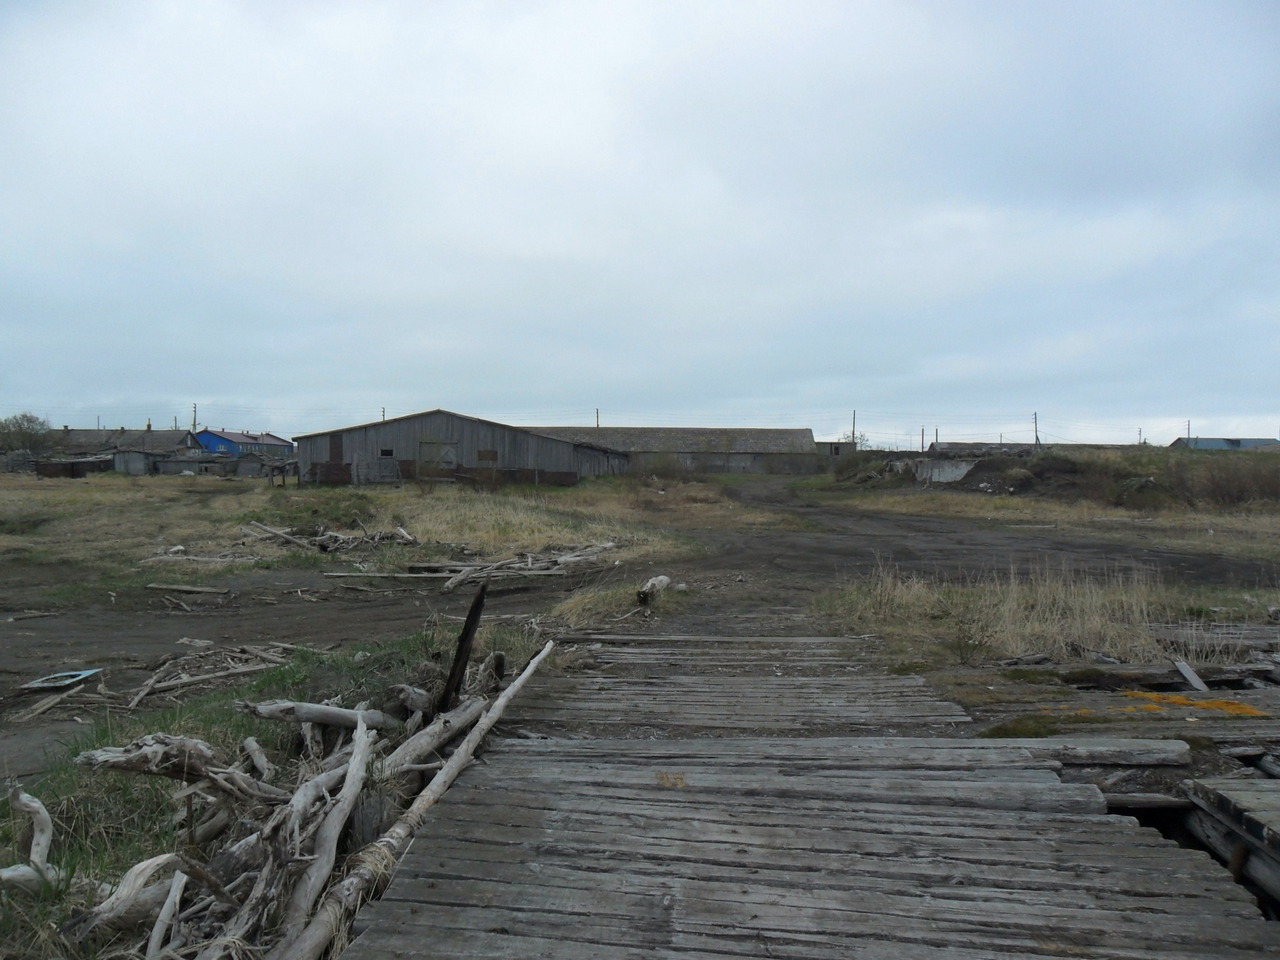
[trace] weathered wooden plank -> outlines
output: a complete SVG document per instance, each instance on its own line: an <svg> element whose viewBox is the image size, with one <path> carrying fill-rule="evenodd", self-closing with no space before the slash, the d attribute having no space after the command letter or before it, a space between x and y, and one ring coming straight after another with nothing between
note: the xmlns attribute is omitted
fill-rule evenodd
<svg viewBox="0 0 1280 960"><path fill-rule="evenodd" d="M1193 802L1218 815L1227 823L1234 824L1242 835L1280 857L1280 780L1238 780L1226 778L1205 778L1186 781L1181 785Z"/></svg>
<svg viewBox="0 0 1280 960"><path fill-rule="evenodd" d="M1026 891L1048 892L1069 903L1076 894L1108 897L1109 909L1151 908L1148 898L1204 899L1207 904L1175 904L1168 909L1223 911L1256 918L1255 898L1204 860L1168 856L1148 861L1097 857L1085 871L1076 863L1040 863L1011 860L992 871L990 863L943 857L867 856L845 852L805 859L803 867L790 868L761 851L726 866L707 860L685 859L681 864L681 876L690 881L729 881L749 868L754 886L855 892L868 885L883 890L920 890L938 885L949 888L952 895L962 899L1020 896ZM398 873L398 883L385 900L409 899L413 882L469 880L511 884L534 883L581 888L608 882L612 889L629 889L645 882L662 882L671 874L671 864L661 860L632 859L624 863L605 864L576 857L557 860L541 849L533 863L524 854L499 847L470 858L463 844L448 855L434 854L417 858Z"/></svg>
<svg viewBox="0 0 1280 960"><path fill-rule="evenodd" d="M1128 766L1169 765L1187 765L1191 758L1191 750L1188 744L1180 740L1122 738L1096 738L1083 736L1028 739L990 740L996 744L1026 747L1035 757L1055 759L1065 764L1092 765L1122 764Z"/></svg>
<svg viewBox="0 0 1280 960"><path fill-rule="evenodd" d="M832 945L816 937L774 937L759 931L725 931L718 937L673 936L668 943L639 942L637 937L603 946L597 941L572 938L578 930L569 923L545 936L518 933L493 925L471 930L436 929L428 932L415 925L386 925L376 939L366 934L357 939L343 955L343 960L376 960L387 957L422 957L427 943L436 956L477 960L530 960L535 957L566 960L733 960L754 956L788 960L993 960L994 956L1034 960L1049 960L1085 956L1102 960L1146 960L1158 956L1204 960L1257 960L1258 952L1200 943L1191 947L1171 946L1165 955L1148 950L1114 949L1104 952L1082 950L1044 937L1037 942L1024 941L1011 945L994 938L972 945L957 944L945 931L937 935L918 934L919 940L865 937Z"/></svg>
<svg viewBox="0 0 1280 960"><path fill-rule="evenodd" d="M398 886L396 898L385 899L370 911L370 919L404 914L403 903L440 907L497 907L514 903L521 909L564 911L571 905L589 905L594 913L634 914L643 901L677 892L685 904L697 904L706 917L798 911L821 911L829 926L866 927L869 914L877 918L890 915L969 921L981 916L1011 927L1067 918L1076 929L1104 929L1117 923L1117 918L1138 910L1144 921L1164 927L1166 917L1212 925L1226 925L1234 919L1258 922L1257 907L1243 898L1225 904L1209 897L1189 898L1177 895L1127 896L1104 890L1015 889L963 883L909 881L904 878L873 877L856 887L856 896L832 896L838 889L826 885L827 876L810 876L810 885L775 884L754 875L748 888L740 881L681 876L674 885L670 875L610 874L606 878L541 866L522 875L495 867L492 877L406 877Z"/></svg>
<svg viewBox="0 0 1280 960"><path fill-rule="evenodd" d="M696 841L659 835L658 831L643 835L624 833L619 828L594 831L549 828L537 841L537 859L621 858L633 861L647 859L669 863L710 863L733 868L768 866L784 854L839 870L842 858L875 857L891 859L949 861L992 868L1008 864L1067 870L1086 862L1090 871L1109 870L1116 864L1132 863L1145 868L1175 869L1179 863L1196 865L1198 869L1209 869L1213 863L1204 853L1180 859L1176 849L1117 850L1115 845L1078 843L1064 844L1005 838L978 843L966 838L930 837L836 836L806 849L784 845L752 847L750 836L745 834L732 841ZM527 839L527 828L492 825L486 839L457 840L469 859L503 859L512 853L504 846L517 846ZM426 833L437 842L452 843L449 837Z"/></svg>
<svg viewBox="0 0 1280 960"><path fill-rule="evenodd" d="M440 808L435 815L441 821L476 819L483 822L498 823L555 812L564 817L574 813L626 818L630 821L695 817L699 822L828 831L847 830L865 834L950 836L997 839L1015 835L1025 838L1051 834L1053 844L1067 843L1078 837L1106 845L1122 841L1133 848L1176 846L1155 832L1135 830L1136 822L1129 817L975 809L958 818L950 804L914 805L863 803L854 808L838 800L795 799L782 806L769 796L743 797L732 805L699 803L695 806L676 790L657 795L653 790L584 790L560 793L549 799L545 789L522 789L513 786L469 788L466 784L455 787L457 802Z"/></svg>
<svg viewBox="0 0 1280 960"><path fill-rule="evenodd" d="M955 945L1001 953L1056 948L1059 956L1119 957L1248 956L1256 960L1280 945L1280 936L1261 921L1250 923L1234 917L1114 914L1095 910L1058 910L1050 904L1024 904L1022 910L1007 913L923 897L854 897L850 910L751 903L737 904L711 903L684 896L681 882L675 881L665 894L635 897L598 890L582 898L548 896L516 906L501 899L476 906L452 902L433 909L423 906L402 929L416 933L420 951L437 930L517 932L526 936L587 940L608 948L600 955L612 955L613 946L689 946L705 948L752 940L808 940L813 957L845 957L860 941L878 941L882 957L898 956L884 949L895 944ZM1051 931L1069 929L1070 935L1059 940ZM467 956L461 949L452 956Z"/></svg>

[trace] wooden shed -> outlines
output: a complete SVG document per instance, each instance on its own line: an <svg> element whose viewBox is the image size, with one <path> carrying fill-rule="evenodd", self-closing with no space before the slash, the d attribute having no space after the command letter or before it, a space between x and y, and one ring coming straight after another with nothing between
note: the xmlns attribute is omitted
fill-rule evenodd
<svg viewBox="0 0 1280 960"><path fill-rule="evenodd" d="M405 416L295 437L301 483L363 483L435 478L479 482L522 482L570 485L585 477L625 473L628 462L626 455L589 443L543 436L529 430L437 409Z"/></svg>

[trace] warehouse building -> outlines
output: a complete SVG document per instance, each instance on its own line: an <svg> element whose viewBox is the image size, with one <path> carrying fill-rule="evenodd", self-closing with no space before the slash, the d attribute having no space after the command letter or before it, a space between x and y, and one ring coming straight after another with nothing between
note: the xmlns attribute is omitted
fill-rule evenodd
<svg viewBox="0 0 1280 960"><path fill-rule="evenodd" d="M337 484L391 482L409 479L443 479L467 482L520 482L572 485L582 478L627 472L628 456L592 443L549 437L529 430L437 409L430 411L295 437L300 482Z"/></svg>

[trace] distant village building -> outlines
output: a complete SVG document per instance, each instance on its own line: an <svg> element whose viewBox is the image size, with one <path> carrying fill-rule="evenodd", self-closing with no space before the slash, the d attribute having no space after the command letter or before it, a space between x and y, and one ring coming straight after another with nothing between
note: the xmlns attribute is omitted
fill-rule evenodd
<svg viewBox="0 0 1280 960"><path fill-rule="evenodd" d="M81 477L93 472L110 471L134 476L196 474L266 476L279 471L281 462L293 458L293 446L290 441L268 434L253 434L203 430L198 434L186 429L156 430L148 426L142 429L82 429L65 426L52 432L52 456L35 461L35 469L41 477Z"/></svg>
<svg viewBox="0 0 1280 960"><path fill-rule="evenodd" d="M973 458L1003 456L1029 457L1038 450L1034 443L994 442L969 442L943 441L929 443L928 453L941 457Z"/></svg>
<svg viewBox="0 0 1280 960"><path fill-rule="evenodd" d="M627 470L627 456L597 445L549 437L530 430L439 409L295 437L300 482L355 483L392 482L407 479L440 479L476 482L522 482L570 485L585 477L622 473Z"/></svg>
<svg viewBox="0 0 1280 960"><path fill-rule="evenodd" d="M291 441L268 433L256 434L204 428L194 435L202 448L210 452L225 454L232 457L239 457L251 453L260 454L287 459L294 455L294 447Z"/></svg>
<svg viewBox="0 0 1280 960"><path fill-rule="evenodd" d="M676 469L687 472L808 474L826 470L826 457L821 454L810 429L659 427L583 427L531 426L523 428L539 434L576 443L590 444L627 454L633 471Z"/></svg>
<svg viewBox="0 0 1280 960"><path fill-rule="evenodd" d="M1170 444L1171 448L1198 450L1229 451L1234 450L1265 450L1280 451L1280 440L1268 438L1208 438L1200 437L1190 438L1180 437Z"/></svg>
<svg viewBox="0 0 1280 960"><path fill-rule="evenodd" d="M203 449L193 433L184 429L152 430L149 425L143 429L81 429L64 426L59 430L55 430L51 439L54 450L61 457L87 457L113 454L119 451L137 451L175 456L198 454Z"/></svg>

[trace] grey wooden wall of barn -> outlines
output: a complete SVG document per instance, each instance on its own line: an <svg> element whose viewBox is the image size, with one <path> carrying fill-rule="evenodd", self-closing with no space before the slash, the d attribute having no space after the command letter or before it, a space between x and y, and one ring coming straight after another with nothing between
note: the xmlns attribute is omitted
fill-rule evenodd
<svg viewBox="0 0 1280 960"><path fill-rule="evenodd" d="M523 471L581 477L626 472L627 457L538 435L506 425L456 415L443 410L362 425L335 432L298 438L299 469L306 478L315 464L340 463L352 465L351 480L355 482L395 479L402 472L395 464L424 464L434 472L500 472Z"/></svg>

